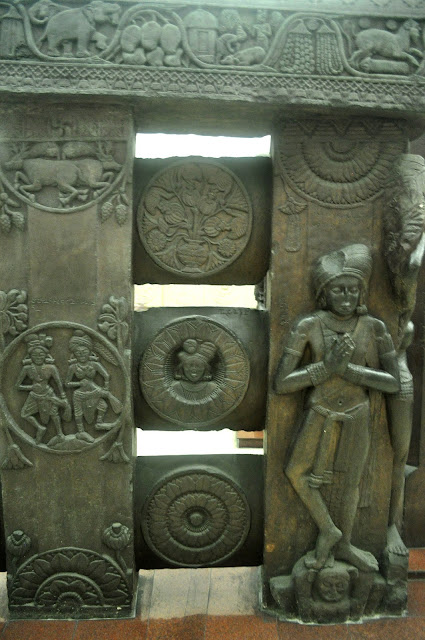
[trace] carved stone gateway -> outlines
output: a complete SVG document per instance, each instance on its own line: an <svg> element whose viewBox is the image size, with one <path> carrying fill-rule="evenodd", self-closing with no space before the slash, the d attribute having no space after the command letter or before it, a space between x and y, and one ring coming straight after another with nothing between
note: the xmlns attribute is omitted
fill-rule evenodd
<svg viewBox="0 0 425 640"><path fill-rule="evenodd" d="M404 473L412 434L417 448L419 421L413 410L413 381L406 353L414 335L417 280L425 246L425 161L408 146L425 129L425 13L423 0L260 0L256 3L212 0L206 4L125 0L0 0L0 456L10 615L31 618L131 617L136 595L135 541L141 541L140 566L201 567L237 563L255 543L262 518L239 481L237 455L221 465L196 459L149 471L135 482L144 499L133 501L134 428L171 430L266 429L262 610L282 618L316 624L353 621L379 615L401 615L406 609L408 551L403 541ZM272 136L272 159L195 158L133 161L135 130ZM132 313L132 287L133 283L257 285L258 309L189 307ZM133 503L138 504L136 529L133 520Z"/></svg>

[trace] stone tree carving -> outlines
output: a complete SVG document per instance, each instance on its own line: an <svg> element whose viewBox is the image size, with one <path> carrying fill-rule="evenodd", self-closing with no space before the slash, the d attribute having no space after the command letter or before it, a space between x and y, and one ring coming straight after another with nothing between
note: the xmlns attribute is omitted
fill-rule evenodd
<svg viewBox="0 0 425 640"><path fill-rule="evenodd" d="M171 272L194 278L219 272L235 261L245 249L250 237L252 224L252 209L249 197L243 185L235 174L222 165L204 161L186 162L175 164L156 174L147 187L138 213L138 227L141 240L150 257L161 267Z"/></svg>
<svg viewBox="0 0 425 640"><path fill-rule="evenodd" d="M372 265L370 250L364 245L354 244L322 256L314 267L313 276L317 310L298 321L292 329L275 377L274 385L277 393L288 394L305 389L305 415L285 472L294 489L304 504L318 529L315 548L304 556L294 568L291 581L298 601L298 613L303 616L304 605L300 604L300 585L306 578L309 585L326 581L323 573L331 570L340 581L360 580L362 592L376 588L380 580L378 560L369 551L355 547L351 540L360 492L359 488L368 455L370 440L371 415L376 394L395 394L399 389L398 365L392 339L384 323L368 314L365 302ZM307 599L309 613L304 616L306 620L331 621L336 614L338 619L359 615L358 607L347 605L345 614L331 606L317 608L310 593ZM326 499L326 488L337 482L342 482L341 498L331 514ZM323 598L323 589L316 588L316 599L339 603L351 592L346 585L337 598ZM278 600L281 596L277 579L271 579ZM360 608L364 610L370 597L367 592ZM301 364L307 350L310 354L308 365ZM337 479L337 472L344 477Z"/></svg>

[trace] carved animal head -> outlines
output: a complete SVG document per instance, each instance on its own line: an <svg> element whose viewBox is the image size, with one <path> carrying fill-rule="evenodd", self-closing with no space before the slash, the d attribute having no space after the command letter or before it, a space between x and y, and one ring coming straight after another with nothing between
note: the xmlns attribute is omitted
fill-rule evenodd
<svg viewBox="0 0 425 640"><path fill-rule="evenodd" d="M95 23L101 24L109 22L114 25L118 24L119 19L120 5L113 3L105 2L102 0L94 0L84 9L84 13Z"/></svg>
<svg viewBox="0 0 425 640"><path fill-rule="evenodd" d="M409 34L413 41L418 42L420 38L420 28L419 23L412 19L408 19L403 23L403 27L409 32Z"/></svg>
<svg viewBox="0 0 425 640"><path fill-rule="evenodd" d="M63 7L56 4L50 0L40 0L30 8L28 12L31 22L38 25L43 25L54 15L63 10Z"/></svg>

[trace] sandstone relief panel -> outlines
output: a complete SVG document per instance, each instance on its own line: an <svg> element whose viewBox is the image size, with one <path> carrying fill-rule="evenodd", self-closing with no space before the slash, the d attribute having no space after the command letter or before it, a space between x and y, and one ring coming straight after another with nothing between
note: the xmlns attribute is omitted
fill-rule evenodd
<svg viewBox="0 0 425 640"><path fill-rule="evenodd" d="M25 442L45 451L59 453L75 453L99 443L112 434L119 433L125 420L126 395L128 388L128 373L120 354L105 338L87 327L71 323L58 322L41 325L23 333L5 349L2 364L2 389L1 404L8 430Z"/></svg>
<svg viewBox="0 0 425 640"><path fill-rule="evenodd" d="M244 347L233 333L215 321L199 316L186 318L170 324L157 334L144 353L139 370L139 378L142 391L147 402L159 415L174 423L194 428L201 427L216 423L239 406L244 397L248 387L250 376L250 362Z"/></svg>
<svg viewBox="0 0 425 640"><path fill-rule="evenodd" d="M140 7L136 4L94 0L77 7L49 0L39 0L28 7L21 4L11 6L3 1L0 5L1 58L6 59L37 59L49 62L87 61L95 64L102 60L116 64L155 68L186 69L242 68L257 71L271 71L289 75L297 73L328 76L361 76L384 74L407 76L423 72L424 64L423 19L404 18L366 17L362 14L348 17L343 14L324 15L273 9L197 8Z"/></svg>
<svg viewBox="0 0 425 640"><path fill-rule="evenodd" d="M214 274L226 268L240 256L249 241L252 224L252 209L248 194L241 182L229 169L217 163L197 161L174 164L153 177L145 190L138 212L138 226L140 238L149 256L162 268L175 274L193 278Z"/></svg>

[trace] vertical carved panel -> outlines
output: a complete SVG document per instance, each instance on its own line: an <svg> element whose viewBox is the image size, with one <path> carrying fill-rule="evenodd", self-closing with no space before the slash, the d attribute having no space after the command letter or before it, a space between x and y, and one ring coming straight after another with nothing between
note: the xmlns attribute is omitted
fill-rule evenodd
<svg viewBox="0 0 425 640"><path fill-rule="evenodd" d="M107 617L131 613L135 581L132 547L132 506L131 485L133 450L132 402L130 391L130 336L132 289L129 277L131 245L130 192L133 127L127 109L53 105L48 110L26 106L3 110L0 137L0 179L3 191L3 234L0 241L7 252L10 245L18 257L2 266L2 277L8 288L0 294L1 335L0 388L1 433L4 455L1 462L7 544L8 585L11 614L24 617Z"/></svg>
<svg viewBox="0 0 425 640"><path fill-rule="evenodd" d="M270 379L272 383L286 343L289 357L295 358L296 347L287 342L292 326L291 341L296 340L295 320L304 314L316 314L319 302L314 293L312 277L317 258L350 244L366 246L373 253L373 268L366 305L369 313L387 324L393 339L397 345L399 316L392 293L383 244L383 220L387 187L394 164L406 149L406 135L400 122L375 119L356 119L334 120L318 118L311 120L285 123L275 139L274 154L275 181L272 242L274 247L268 290L271 325ZM264 594L265 605L308 620L341 620L370 613L376 599L393 612L403 610L406 602L390 592L393 587L391 545L387 547L386 563L381 566L382 576L371 582L361 583L363 567L359 579L348 571L349 566L334 566L329 579L345 585L331 614L327 608L325 589L318 577L317 585L307 576L308 568L318 571L314 554L318 531L309 509L303 503L287 476L292 447L301 432L305 399L302 392L282 387L279 395L270 387L267 423L268 434L266 484L265 574L267 581ZM388 506L390 497L392 453L385 399L382 392L370 392L371 418L370 444L360 485L360 496L352 536L353 544L381 559L387 544ZM337 432L325 429L329 439L328 445L323 441L323 455L341 442L330 486L316 488L334 518L344 501L346 479L341 454L349 465L356 451ZM362 591L364 600L351 615L348 594L353 588ZM319 389L322 382L318 365L312 364L310 386ZM316 477L321 478L327 463L317 454ZM341 415L338 423L342 433L351 433ZM297 599L299 609L294 608L294 597L303 592L305 600ZM405 572L405 559L400 564L401 573ZM303 587L310 584L311 598ZM313 328L300 332L306 337Z"/></svg>

